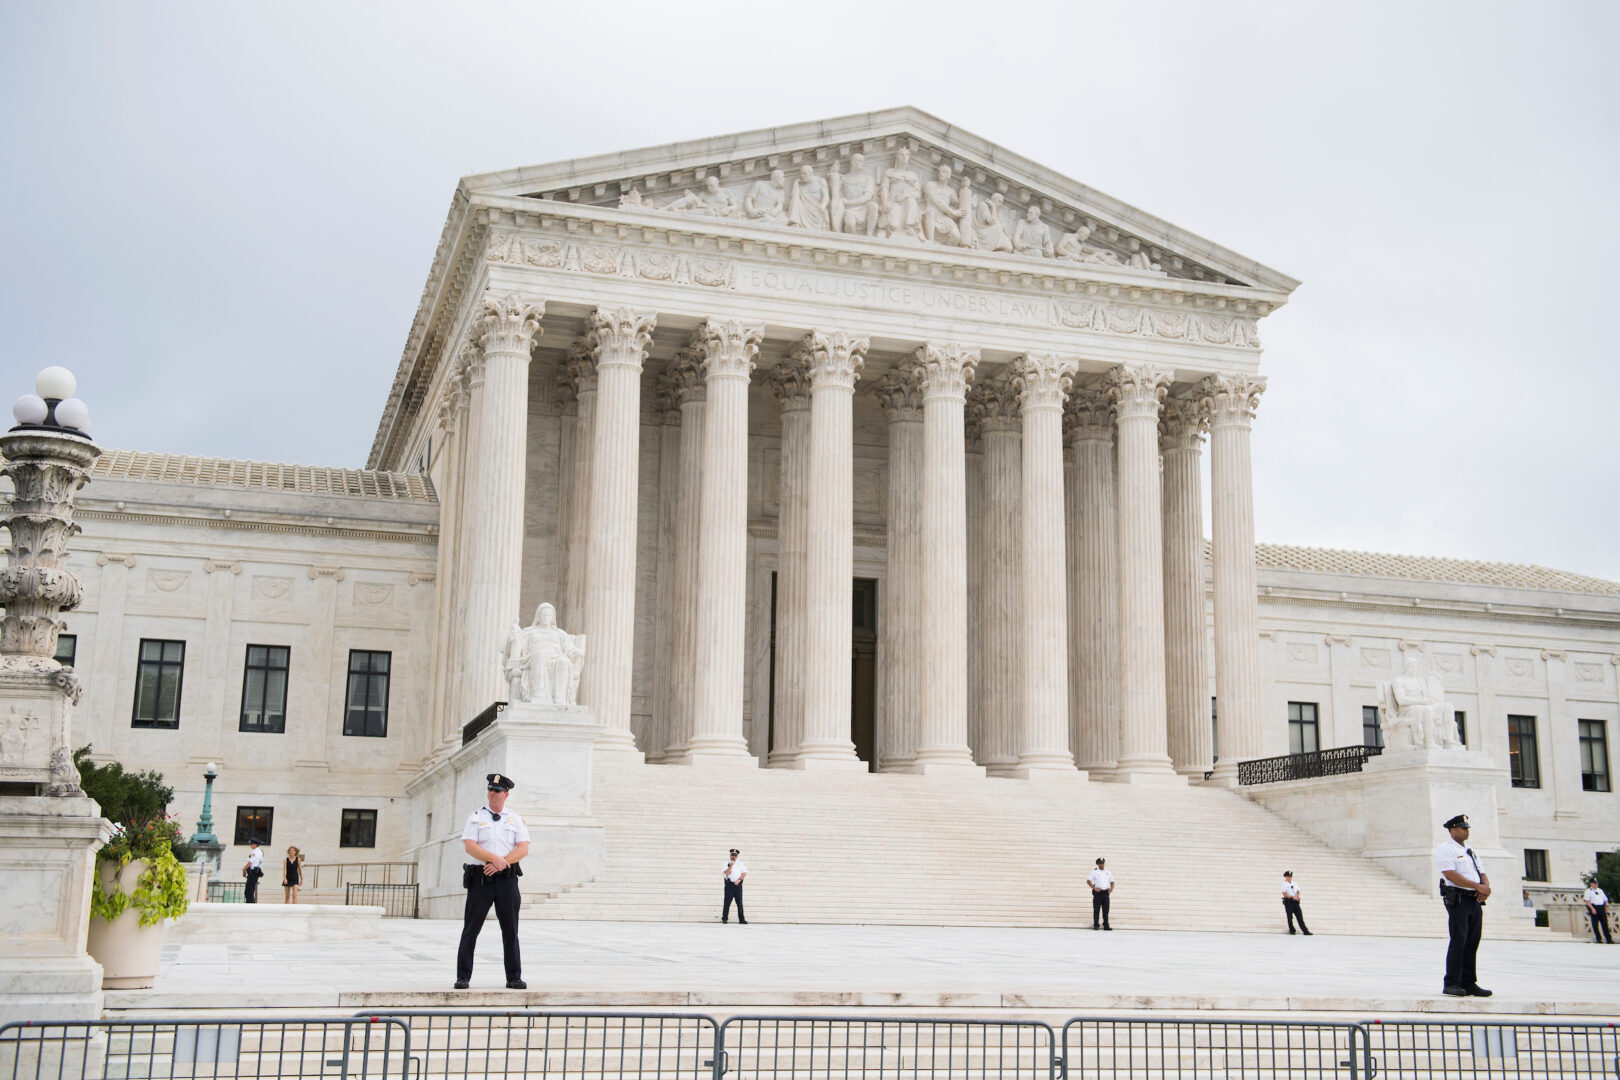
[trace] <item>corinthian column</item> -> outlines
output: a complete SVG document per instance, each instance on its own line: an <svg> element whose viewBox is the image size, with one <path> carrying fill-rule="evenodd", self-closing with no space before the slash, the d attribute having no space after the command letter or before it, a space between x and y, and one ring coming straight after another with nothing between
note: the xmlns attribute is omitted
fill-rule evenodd
<svg viewBox="0 0 1620 1080"><path fill-rule="evenodd" d="M1108 385L1115 407L1118 429L1119 602L1121 651L1120 670L1122 705L1121 750L1114 778L1128 782L1175 782L1183 779L1174 772L1167 751L1162 530L1158 433L1159 408L1172 378L1168 370L1142 363L1127 363L1112 370Z"/></svg>
<svg viewBox="0 0 1620 1080"><path fill-rule="evenodd" d="M1076 776L1069 742L1066 567L1062 427L1062 404L1077 364L1076 360L1045 355L1022 357L1015 365L1022 420L1022 642L1022 705L1017 774L1032 778L1044 775Z"/></svg>
<svg viewBox="0 0 1620 1080"><path fill-rule="evenodd" d="M1173 397L1165 400L1160 417L1160 446L1163 464L1163 547L1168 747L1175 770L1191 779L1199 779L1212 768L1211 728L1208 707L1208 677L1205 636L1200 455L1207 414L1201 401Z"/></svg>
<svg viewBox="0 0 1620 1080"><path fill-rule="evenodd" d="M1212 544L1216 694L1220 721L1220 744L1216 778L1234 784L1238 761L1261 756L1260 674L1250 441L1251 426L1265 382L1264 378L1240 375L1214 375L1204 379L1199 388L1210 415L1213 537Z"/></svg>
<svg viewBox="0 0 1620 1080"><path fill-rule="evenodd" d="M968 410L977 426L982 447L982 509L977 517L980 534L980 611L976 621L980 659L978 760L991 775L1013 775L1017 763L1023 698L1021 545L1022 437L1015 372L1010 371L975 382L968 398Z"/></svg>
<svg viewBox="0 0 1620 1080"><path fill-rule="evenodd" d="M597 396L591 452L589 505L590 543L586 558L586 625L590 627L579 697L602 727L597 743L598 751L641 758L630 729L634 641L641 367L650 343L656 317L623 309L609 312L598 309L590 315L587 341L596 360Z"/></svg>
<svg viewBox="0 0 1620 1080"><path fill-rule="evenodd" d="M587 567L591 530L589 518L592 485L591 480L597 389L594 347L583 339L572 346L568 361L568 372L574 385L576 410L566 558L567 563L566 588L563 618L571 633L586 633L588 574Z"/></svg>
<svg viewBox="0 0 1620 1080"><path fill-rule="evenodd" d="M804 737L794 764L799 768L864 769L851 740L850 652L851 648L853 556L853 393L869 342L840 333L807 335L794 351L809 371L811 385L810 454L806 580L807 593Z"/></svg>
<svg viewBox="0 0 1620 1080"><path fill-rule="evenodd" d="M703 472L700 502L700 539L698 579L698 661L694 703L694 731L685 760L696 765L755 766L743 734L744 633L747 526L747 423L748 385L763 330L743 326L740 321L708 321L696 328L692 344L702 354L707 396Z"/></svg>
<svg viewBox="0 0 1620 1080"><path fill-rule="evenodd" d="M699 509L705 424L705 388L699 358L689 348L680 353L670 373L671 389L680 412L680 423L671 614L672 626L671 653L670 726L664 761L682 761L694 730L693 700L698 659L697 634L697 584L700 538Z"/></svg>
<svg viewBox="0 0 1620 1080"><path fill-rule="evenodd" d="M1117 500L1113 416L1106 388L1088 387L1071 392L1068 413L1075 493L1069 505L1076 542L1071 599L1071 653L1076 676L1072 689L1071 736L1080 767L1094 777L1113 773L1119 751L1120 737L1119 660L1119 578Z"/></svg>
<svg viewBox="0 0 1620 1080"><path fill-rule="evenodd" d="M463 625L463 661L466 701L478 710L504 697L499 661L505 634L517 617L521 579L530 351L539 332L544 306L512 295L497 297L486 293L482 299L483 314L476 328L482 350L482 372L479 452L464 562L469 571L467 620Z"/></svg>
<svg viewBox="0 0 1620 1080"><path fill-rule="evenodd" d="M879 753L881 771L910 771L914 765L920 736L921 678L920 638L922 562L921 494L923 470L923 419L921 389L916 368L909 362L896 365L878 381L875 392L887 418L889 462L887 489L887 560L883 626L885 706Z"/></svg>
<svg viewBox="0 0 1620 1080"><path fill-rule="evenodd" d="M804 734L807 587L806 574L811 415L810 378L802 357L796 352L779 363L770 373L770 383L780 408L781 431L778 506L778 547L772 735L768 764L775 767L792 765Z"/></svg>
<svg viewBox="0 0 1620 1080"><path fill-rule="evenodd" d="M924 405L923 577L922 650L924 656L922 738L916 758L918 772L983 773L973 762L967 742L966 713L966 540L964 414L965 391L979 359L978 353L955 345L925 346L917 351Z"/></svg>

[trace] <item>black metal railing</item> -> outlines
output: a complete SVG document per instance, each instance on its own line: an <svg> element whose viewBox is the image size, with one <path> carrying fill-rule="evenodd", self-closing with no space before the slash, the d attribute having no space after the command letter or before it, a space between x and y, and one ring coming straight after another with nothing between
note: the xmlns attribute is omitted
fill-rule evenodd
<svg viewBox="0 0 1620 1080"><path fill-rule="evenodd" d="M1193 1077L1251 1078L1255 1080L1325 1080L1339 1077L1356 1080L1365 1060L1359 1026L1349 1023L1247 1020L1130 1019L1100 1018L1073 1018L1063 1025L1061 1058L1064 1076L1089 1080L1128 1077L1132 1080L1169 1080Z"/></svg>
<svg viewBox="0 0 1620 1080"><path fill-rule="evenodd" d="M724 1073L749 1080L781 1080L788 1077L893 1077L922 1078L993 1077L997 1080L1051 1080L1060 1075L1053 1028L1041 1021L973 1019L757 1015L730 1017L720 1026L718 1080Z"/></svg>
<svg viewBox="0 0 1620 1080"><path fill-rule="evenodd" d="M417 884L348 883L345 889L345 906L381 906L384 910L384 917L418 918L419 888Z"/></svg>
<svg viewBox="0 0 1620 1080"><path fill-rule="evenodd" d="M1382 748L1374 746L1348 746L1325 750L1243 761L1238 762L1238 781L1241 786L1340 775L1360 772L1368 759L1382 754Z"/></svg>
<svg viewBox="0 0 1620 1080"><path fill-rule="evenodd" d="M486 729L494 723L500 712L506 708L508 703L497 701L479 713L462 728L462 745L466 745L471 742Z"/></svg>
<svg viewBox="0 0 1620 1080"><path fill-rule="evenodd" d="M209 881L207 887L207 898L208 902L229 903L245 903L245 883L241 881Z"/></svg>
<svg viewBox="0 0 1620 1080"><path fill-rule="evenodd" d="M1375 1021L1360 1024L1365 1048L1365 1069L1370 1076L1427 1080L1507 1078L1546 1080L1583 1080L1590 1077L1606 1077L1620 1073L1620 1029L1612 1022L1559 1022Z"/></svg>

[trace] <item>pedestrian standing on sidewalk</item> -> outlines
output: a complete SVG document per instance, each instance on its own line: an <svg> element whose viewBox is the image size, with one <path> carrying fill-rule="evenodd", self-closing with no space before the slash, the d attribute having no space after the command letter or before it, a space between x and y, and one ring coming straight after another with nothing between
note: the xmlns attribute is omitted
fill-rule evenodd
<svg viewBox="0 0 1620 1080"><path fill-rule="evenodd" d="M1300 931L1307 936L1311 935L1303 918L1300 901L1300 889L1294 884L1292 871L1285 871L1283 877L1282 898L1289 934L1295 934L1294 924L1297 918Z"/></svg>
<svg viewBox="0 0 1620 1080"><path fill-rule="evenodd" d="M1594 943L1614 943L1608 922L1607 911L1608 898L1595 879L1589 883L1584 895L1584 901L1594 933Z"/></svg>
<svg viewBox="0 0 1620 1080"><path fill-rule="evenodd" d="M1093 930L1112 930L1109 920L1111 894L1114 887L1114 879L1112 874L1105 869L1105 858L1096 858L1095 868L1086 878L1092 893Z"/></svg>
<svg viewBox="0 0 1620 1080"><path fill-rule="evenodd" d="M736 903L739 924L746 924L743 902L743 882L747 874L747 866L741 861L739 849L732 848L729 852L729 857L724 870L724 895L721 922L725 923L729 921L729 913L732 902Z"/></svg>

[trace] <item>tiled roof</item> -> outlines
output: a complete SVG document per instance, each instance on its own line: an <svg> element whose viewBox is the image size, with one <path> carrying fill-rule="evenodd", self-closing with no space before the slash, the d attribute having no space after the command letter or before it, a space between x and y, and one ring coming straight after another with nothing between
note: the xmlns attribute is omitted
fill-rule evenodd
<svg viewBox="0 0 1620 1080"><path fill-rule="evenodd" d="M209 487L290 492L320 495L436 502L436 495L426 475L248 461L122 450L104 452L91 468L91 478L194 485Z"/></svg>
<svg viewBox="0 0 1620 1080"><path fill-rule="evenodd" d="M1259 568L1544 590L1620 596L1620 583L1533 565L1491 562L1435 557L1388 554L1268 544L1256 544L1256 563Z"/></svg>

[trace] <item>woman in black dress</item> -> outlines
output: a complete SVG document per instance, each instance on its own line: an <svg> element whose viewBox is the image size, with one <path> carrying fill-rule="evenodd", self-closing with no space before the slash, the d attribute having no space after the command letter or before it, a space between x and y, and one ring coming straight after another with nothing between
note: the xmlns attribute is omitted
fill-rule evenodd
<svg viewBox="0 0 1620 1080"><path fill-rule="evenodd" d="M296 904L299 887L301 883L301 865L304 857L302 853L296 846L288 847L286 859L284 861L284 876L283 883L285 904Z"/></svg>

